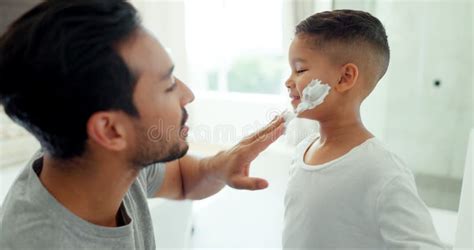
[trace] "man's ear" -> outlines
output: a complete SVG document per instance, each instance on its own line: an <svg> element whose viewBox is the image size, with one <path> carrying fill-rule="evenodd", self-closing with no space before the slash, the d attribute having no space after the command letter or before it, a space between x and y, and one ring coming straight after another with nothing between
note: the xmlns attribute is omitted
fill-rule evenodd
<svg viewBox="0 0 474 250"><path fill-rule="evenodd" d="M348 64L343 65L341 69L341 74L339 82L334 86L335 90L341 93L345 92L353 88L358 78L359 72L357 65L356 65L352 63L348 63Z"/></svg>
<svg viewBox="0 0 474 250"><path fill-rule="evenodd" d="M90 139L97 144L109 150L116 151L124 150L127 144L126 139L126 130L124 125L123 120L117 112L97 112L92 115L89 119L87 123L87 132Z"/></svg>

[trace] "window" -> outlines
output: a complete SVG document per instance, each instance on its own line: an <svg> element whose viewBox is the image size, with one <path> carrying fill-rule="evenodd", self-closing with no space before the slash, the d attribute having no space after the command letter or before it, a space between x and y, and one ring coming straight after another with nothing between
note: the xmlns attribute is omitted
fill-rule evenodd
<svg viewBox="0 0 474 250"><path fill-rule="evenodd" d="M282 83L285 76L286 62L282 39L283 33L283 0L264 0L260 1L238 0L208 0L200 1L186 0L185 5L186 28L185 32L189 71L194 89L208 91L277 94L281 93L284 88Z"/></svg>

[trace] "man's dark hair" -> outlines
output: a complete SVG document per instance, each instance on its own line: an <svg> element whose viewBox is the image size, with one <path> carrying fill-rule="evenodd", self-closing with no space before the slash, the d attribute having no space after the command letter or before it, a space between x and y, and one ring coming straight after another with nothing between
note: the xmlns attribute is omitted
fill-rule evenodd
<svg viewBox="0 0 474 250"><path fill-rule="evenodd" d="M305 34L315 38L313 40L318 48L324 48L329 45L335 43L346 45L361 44L369 46L371 50L377 54L377 58L380 63L376 82L384 75L388 66L390 55L390 51L384 26L377 18L366 12L354 10L335 10L317 13L300 22L296 27L295 35Z"/></svg>
<svg viewBox="0 0 474 250"><path fill-rule="evenodd" d="M118 53L117 46L131 36L141 24L136 9L124 0L49 0L41 3L23 15L12 24L0 39L0 102L4 107L6 114L24 127L36 137L44 149L54 157L64 159L82 155L84 151L87 138L86 124L92 114L99 111L116 110L123 111L137 118L138 113L133 103L133 91L137 80Z"/></svg>

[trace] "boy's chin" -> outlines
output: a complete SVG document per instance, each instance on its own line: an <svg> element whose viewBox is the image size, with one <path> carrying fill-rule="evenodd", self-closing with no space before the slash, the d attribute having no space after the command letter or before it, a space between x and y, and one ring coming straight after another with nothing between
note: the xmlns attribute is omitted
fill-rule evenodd
<svg viewBox="0 0 474 250"><path fill-rule="evenodd" d="M317 107L316 108L309 110L304 111L297 115L298 118L308 119L317 121L321 120L325 116L323 112Z"/></svg>

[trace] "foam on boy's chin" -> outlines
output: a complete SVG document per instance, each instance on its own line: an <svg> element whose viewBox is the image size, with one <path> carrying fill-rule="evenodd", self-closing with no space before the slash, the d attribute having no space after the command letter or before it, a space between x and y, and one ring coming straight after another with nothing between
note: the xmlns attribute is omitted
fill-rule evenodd
<svg viewBox="0 0 474 250"><path fill-rule="evenodd" d="M318 79L314 79L305 87L302 93L301 99L301 103L297 106L296 111L296 113L300 113L304 111L312 109L323 103L325 98L329 93L330 87L328 84L322 84L320 80Z"/></svg>
<svg viewBox="0 0 474 250"><path fill-rule="evenodd" d="M295 113L291 111L285 110L281 115L283 118L285 122L284 126L287 127L290 122L296 117L296 114Z"/></svg>

